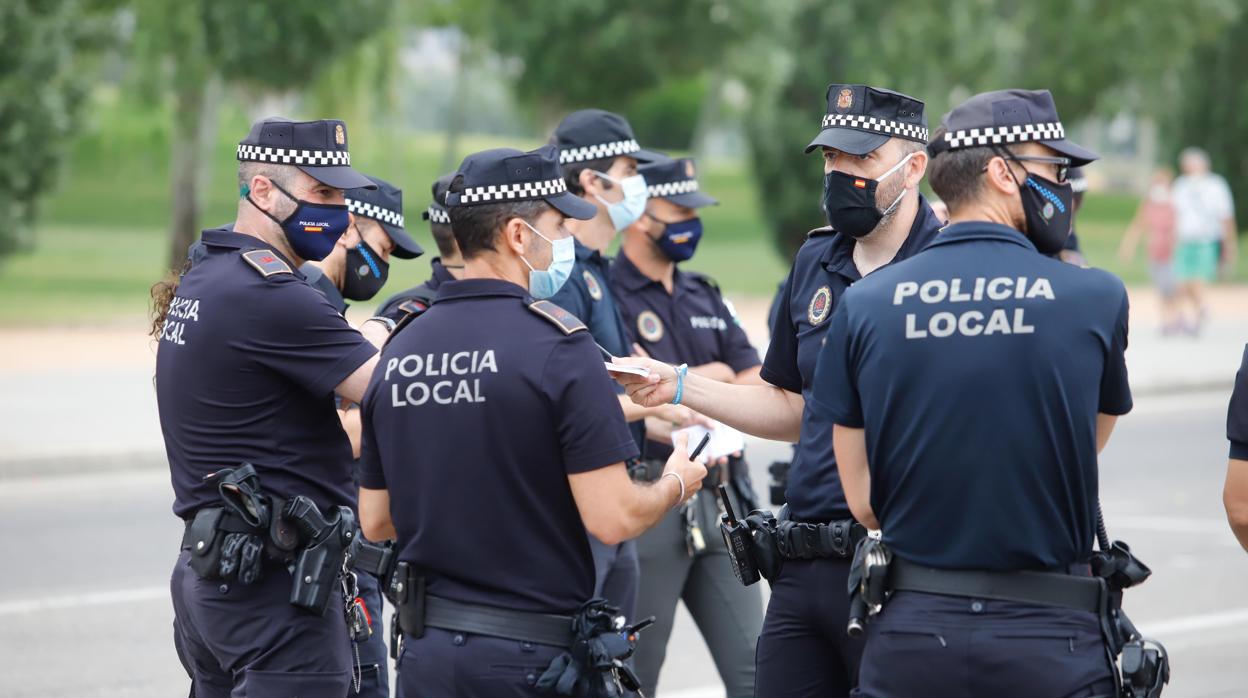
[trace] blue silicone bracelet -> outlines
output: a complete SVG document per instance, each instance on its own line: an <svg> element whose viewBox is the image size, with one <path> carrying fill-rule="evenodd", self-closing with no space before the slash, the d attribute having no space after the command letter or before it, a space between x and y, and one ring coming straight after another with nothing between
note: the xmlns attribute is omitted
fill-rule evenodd
<svg viewBox="0 0 1248 698"><path fill-rule="evenodd" d="M677 386L675 396L671 404L680 405L683 394L683 384L685 376L688 371L688 366L686 362L674 368L677 376Z"/></svg>

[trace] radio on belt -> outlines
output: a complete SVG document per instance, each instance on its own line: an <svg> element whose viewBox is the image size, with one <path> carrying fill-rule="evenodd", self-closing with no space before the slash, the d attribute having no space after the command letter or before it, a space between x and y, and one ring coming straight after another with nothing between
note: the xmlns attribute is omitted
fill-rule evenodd
<svg viewBox="0 0 1248 698"><path fill-rule="evenodd" d="M720 516L720 529L729 553L729 557L734 574L745 587L760 581L760 574L752 556L750 545L752 537L748 526L737 520L724 485L719 485L718 490L726 512Z"/></svg>

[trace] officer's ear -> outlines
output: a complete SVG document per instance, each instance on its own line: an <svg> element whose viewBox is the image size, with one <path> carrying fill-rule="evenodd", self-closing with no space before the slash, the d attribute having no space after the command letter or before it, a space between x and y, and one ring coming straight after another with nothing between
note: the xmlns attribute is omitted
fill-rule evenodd
<svg viewBox="0 0 1248 698"><path fill-rule="evenodd" d="M519 217L511 217L503 224L502 235L503 248L512 250L517 255L523 256L527 250L527 242L529 233L528 228Z"/></svg>
<svg viewBox="0 0 1248 698"><path fill-rule="evenodd" d="M1010 168L1010 163L1003 157L995 154L988 162L985 168L985 178L987 185L994 191L1004 196L1012 197L1018 193L1018 182Z"/></svg>
<svg viewBox="0 0 1248 698"><path fill-rule="evenodd" d="M600 177L598 177L590 168L585 168L580 171L578 175L578 182L582 190L588 194L593 195L601 195L604 187Z"/></svg>
<svg viewBox="0 0 1248 698"><path fill-rule="evenodd" d="M912 189L918 187L925 175L929 161L929 157L926 151L922 149L913 152L912 157L905 167L905 183L906 187Z"/></svg>

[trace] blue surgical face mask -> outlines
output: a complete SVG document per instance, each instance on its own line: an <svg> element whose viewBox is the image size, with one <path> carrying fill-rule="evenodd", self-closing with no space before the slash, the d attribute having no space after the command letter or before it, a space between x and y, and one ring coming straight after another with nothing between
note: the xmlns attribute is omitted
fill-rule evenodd
<svg viewBox="0 0 1248 698"><path fill-rule="evenodd" d="M571 275L575 262L574 238L569 236L556 240L551 240L525 221L521 220L534 233L552 246L552 261L546 270L537 270L521 255L522 261L530 268L529 293L536 299L546 299L555 295Z"/></svg>
<svg viewBox="0 0 1248 698"><path fill-rule="evenodd" d="M656 246L670 259L674 262L681 262L690 259L694 254L703 232L702 220L698 216L688 220L669 223L650 216L653 220L664 225L665 229L655 241Z"/></svg>
<svg viewBox="0 0 1248 698"><path fill-rule="evenodd" d="M595 175L614 183L620 187L623 193L623 199L618 202L608 202L600 196L595 195L598 201L607 207L608 214L617 232L622 231L628 227L644 213L648 195L644 176L637 174L618 180L604 173L593 171Z"/></svg>
<svg viewBox="0 0 1248 698"><path fill-rule="evenodd" d="M272 186L296 203L295 211L281 221L260 206L251 198L249 188L244 187L244 195L248 201L282 228L295 254L304 260L315 261L323 260L334 248L337 241L349 227L350 221L347 205L315 203L296 198L274 182Z"/></svg>

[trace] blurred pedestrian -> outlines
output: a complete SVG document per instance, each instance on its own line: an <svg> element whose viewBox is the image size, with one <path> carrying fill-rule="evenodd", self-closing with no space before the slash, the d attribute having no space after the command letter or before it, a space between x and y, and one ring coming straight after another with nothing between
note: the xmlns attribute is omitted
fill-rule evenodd
<svg viewBox="0 0 1248 698"><path fill-rule="evenodd" d="M1231 192L1224 178L1212 172L1208 155L1205 151L1193 147L1183 150L1180 156L1181 175L1174 181L1173 190L1177 240L1174 262L1174 271L1178 286L1178 316L1182 329L1194 335L1199 333L1208 315L1205 298L1206 286L1216 279L1220 259L1224 269L1228 269L1236 256L1236 230Z"/></svg>
<svg viewBox="0 0 1248 698"><path fill-rule="evenodd" d="M1151 178L1149 187L1125 233L1118 252L1120 259L1125 262L1133 259L1141 239L1144 239L1150 279L1160 295L1162 335L1173 335L1181 330L1176 303L1176 285L1173 268L1175 245L1175 211L1172 188L1175 176L1169 167L1160 167L1155 170Z"/></svg>

